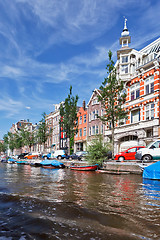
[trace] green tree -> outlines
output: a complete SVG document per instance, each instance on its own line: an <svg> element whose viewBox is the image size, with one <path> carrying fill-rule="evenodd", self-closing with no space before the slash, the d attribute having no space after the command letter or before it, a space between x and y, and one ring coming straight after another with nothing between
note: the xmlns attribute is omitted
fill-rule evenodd
<svg viewBox="0 0 160 240"><path fill-rule="evenodd" d="M102 106L105 111L105 113L103 116L99 117L102 121L104 123L109 123L111 128L112 134L112 151L113 155L112 155L114 158L114 145L115 127L117 123L121 123L123 119L127 118L127 111L123 108L123 104L125 103L126 98L126 94L124 90L124 82L120 79L118 79L116 71L116 69L114 66L114 62L112 59L112 52L110 51L108 52L109 62L106 67L107 71L108 77L105 78L104 81L100 87L101 93L102 94L98 96L98 99Z"/></svg>
<svg viewBox="0 0 160 240"><path fill-rule="evenodd" d="M87 149L88 153L86 157L86 158L90 164L97 164L102 165L103 161L107 158L107 154L111 147L111 143L105 143L104 144L102 135L96 135L95 137L88 146Z"/></svg>
<svg viewBox="0 0 160 240"><path fill-rule="evenodd" d="M12 152L13 155L13 150L14 150L16 145L15 142L15 135L13 133L9 132L8 133L4 135L3 140L4 138L4 142L7 146L8 145L9 148Z"/></svg>
<svg viewBox="0 0 160 240"><path fill-rule="evenodd" d="M78 95L75 96L75 98L72 94L72 86L70 86L70 91L67 98L65 100L64 104L61 104L60 109L60 117L61 115L60 124L61 126L66 133L69 142L68 145L68 154L70 154L70 150L72 146L70 146L71 143L74 144L74 141L71 140L75 137L74 136L78 131L78 126L77 109Z"/></svg>
<svg viewBox="0 0 160 240"><path fill-rule="evenodd" d="M34 133L27 130L25 130L25 146L26 144L29 148L31 152L31 147L34 145L36 138L34 135Z"/></svg>
<svg viewBox="0 0 160 240"><path fill-rule="evenodd" d="M30 131L24 127L22 127L16 134L16 141L17 143L16 148L20 148L24 146L28 146L31 152L31 147L35 142L35 138L34 133Z"/></svg>
<svg viewBox="0 0 160 240"><path fill-rule="evenodd" d="M24 141L20 133L21 130L17 131L14 135L15 148L18 149L23 147L24 145Z"/></svg>
<svg viewBox="0 0 160 240"><path fill-rule="evenodd" d="M45 111L42 115L42 118L39 124L37 135L38 142L39 144L43 144L45 150L45 145L48 138L51 134L52 133L52 129L48 129L48 126L46 122L46 114Z"/></svg>
<svg viewBox="0 0 160 240"><path fill-rule="evenodd" d="M0 152L5 152L7 149L7 145L3 142L4 143L0 142Z"/></svg>

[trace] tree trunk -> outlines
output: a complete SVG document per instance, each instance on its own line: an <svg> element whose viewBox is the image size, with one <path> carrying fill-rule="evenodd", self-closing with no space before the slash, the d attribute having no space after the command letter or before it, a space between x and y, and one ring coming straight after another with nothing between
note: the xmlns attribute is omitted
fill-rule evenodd
<svg viewBox="0 0 160 240"><path fill-rule="evenodd" d="M68 138L68 155L70 155L70 138Z"/></svg>
<svg viewBox="0 0 160 240"><path fill-rule="evenodd" d="M112 124L112 159L114 159L114 126Z"/></svg>

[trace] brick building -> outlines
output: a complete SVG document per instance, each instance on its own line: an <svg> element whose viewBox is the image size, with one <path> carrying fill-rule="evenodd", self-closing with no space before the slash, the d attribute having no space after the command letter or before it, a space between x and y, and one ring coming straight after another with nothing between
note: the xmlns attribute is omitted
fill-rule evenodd
<svg viewBox="0 0 160 240"><path fill-rule="evenodd" d="M117 72L117 76L125 82L125 87L127 95L126 102L124 106L128 111L128 120L124 119L122 126L118 126L115 131L115 152L123 150L131 146L138 145L145 145L154 140L159 136L159 130L160 118L159 114L160 84L160 38L138 51L129 47L131 40L126 24L126 18L125 21L124 28L120 39L121 49L117 51L117 61L115 65ZM106 129L105 134L106 136L111 137L111 131Z"/></svg>
<svg viewBox="0 0 160 240"><path fill-rule="evenodd" d="M74 152L81 151L85 151L86 149L87 132L87 121L88 123L87 118L88 118L87 109L85 103L85 101L83 101L83 106L79 108L77 115L78 119L78 133L75 135L74 140Z"/></svg>

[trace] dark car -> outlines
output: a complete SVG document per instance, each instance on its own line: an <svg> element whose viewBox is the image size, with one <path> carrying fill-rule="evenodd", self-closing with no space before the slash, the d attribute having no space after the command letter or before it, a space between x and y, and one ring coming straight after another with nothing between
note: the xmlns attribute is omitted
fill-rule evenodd
<svg viewBox="0 0 160 240"><path fill-rule="evenodd" d="M81 159L76 153L72 153L74 154L68 155L67 154L66 159L73 160L80 160Z"/></svg>
<svg viewBox="0 0 160 240"><path fill-rule="evenodd" d="M22 153L18 155L17 159L24 159L24 155L25 156L29 153Z"/></svg>
<svg viewBox="0 0 160 240"><path fill-rule="evenodd" d="M73 159L78 160L82 160L84 158L86 158L84 157L88 154L87 153L86 151L78 151L78 152L71 154L73 155L69 155L65 158L71 160Z"/></svg>

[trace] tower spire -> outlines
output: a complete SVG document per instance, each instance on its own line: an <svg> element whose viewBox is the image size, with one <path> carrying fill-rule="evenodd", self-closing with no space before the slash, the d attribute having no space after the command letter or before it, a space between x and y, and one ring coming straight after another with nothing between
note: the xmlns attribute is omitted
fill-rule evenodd
<svg viewBox="0 0 160 240"><path fill-rule="evenodd" d="M129 36L129 32L127 28L127 23L126 25L127 20L125 16L124 18L124 28L121 34L122 38L124 36Z"/></svg>
<svg viewBox="0 0 160 240"><path fill-rule="evenodd" d="M130 39L129 32L127 28L127 19L124 15L124 28L121 34L120 43L122 46L122 47L127 46L128 46L129 42L130 44Z"/></svg>

